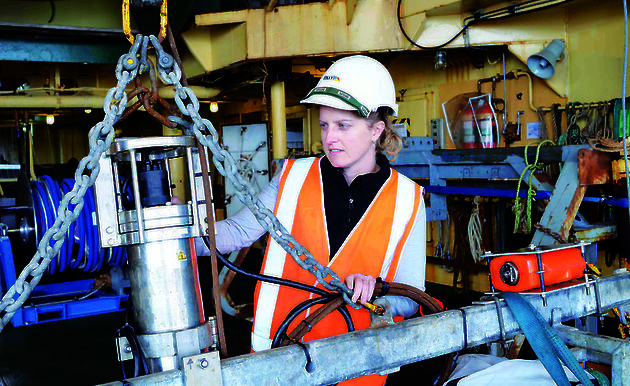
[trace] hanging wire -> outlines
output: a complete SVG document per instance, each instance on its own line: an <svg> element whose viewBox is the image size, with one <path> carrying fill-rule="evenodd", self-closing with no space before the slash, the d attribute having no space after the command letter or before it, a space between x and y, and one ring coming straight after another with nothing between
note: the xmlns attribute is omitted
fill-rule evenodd
<svg viewBox="0 0 630 386"><path fill-rule="evenodd" d="M627 147L627 130L626 107L626 88L627 68L628 46L628 23L627 4L627 0L623 0L624 10L624 54L623 67L622 90L622 110L623 132L623 149L626 174L626 185L629 205L630 203L630 180L629 165ZM630 219L630 204L628 208Z"/></svg>
<svg viewBox="0 0 630 386"><path fill-rule="evenodd" d="M402 5L402 0L398 0L397 9L397 19L400 31L407 40L413 45L422 49L439 49L451 43L458 37L464 33L472 25L482 21L486 21L502 19L543 10L570 2L571 0L563 0L559 1L549 0L535 0L525 1L519 4L514 4L494 10L486 12L476 12L471 16L465 18L463 22L463 27L453 36L445 42L441 44L433 46L424 46L417 43L408 35L402 23L402 17L401 13Z"/></svg>

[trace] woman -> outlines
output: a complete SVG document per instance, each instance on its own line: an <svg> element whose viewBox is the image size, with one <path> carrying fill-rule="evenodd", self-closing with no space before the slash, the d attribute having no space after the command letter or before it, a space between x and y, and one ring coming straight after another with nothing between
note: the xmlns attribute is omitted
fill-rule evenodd
<svg viewBox="0 0 630 386"><path fill-rule="evenodd" d="M411 285L424 291L425 253L425 213L422 188L407 178L392 170L384 152L394 157L399 152L401 140L390 126L389 117L397 115L394 84L386 68L377 61L365 56L356 55L339 60L332 65L302 103L318 107L324 157L285 161L281 172L264 188L259 197L269 208L274 207L276 216L296 240L307 249L322 265L330 267L353 292L352 300L364 304L371 299L377 278ZM268 349L279 326L293 307L312 296L301 290L259 282L256 289L252 347L254 351ZM217 223L216 245L219 252L226 253L250 245L265 232L246 208L229 219ZM263 264L262 273L312 285L316 285L316 278L298 265L276 242L270 239ZM332 313L319 322L303 339L310 340L347 332L346 324L338 313ZM411 316L418 310L416 304L407 298L388 297L394 315ZM364 309L350 309L356 330L369 327L369 312Z"/></svg>

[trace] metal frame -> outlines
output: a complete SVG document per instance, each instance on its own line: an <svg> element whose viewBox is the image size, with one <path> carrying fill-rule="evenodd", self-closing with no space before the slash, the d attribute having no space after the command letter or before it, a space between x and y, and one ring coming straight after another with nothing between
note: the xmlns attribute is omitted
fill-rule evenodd
<svg viewBox="0 0 630 386"><path fill-rule="evenodd" d="M314 366L310 373L305 370L306 358L303 349L296 345L289 346L221 360L221 375L224 384L254 385L267 384L330 384L363 375L386 371L407 364L457 351L464 348L497 341L504 336L511 337L519 332L519 326L503 300L497 306L493 300L467 307L400 322L390 326L368 329L305 343ZM593 281L582 282L572 286L546 292L547 306L543 306L541 293L523 294L548 322L566 321L601 312L628 302L627 295L630 290L630 273L626 272ZM588 348L589 356L613 363L613 385L630 385L630 377L626 374L630 364L629 347L626 341L579 332L557 324L557 330L569 344ZM167 384L172 385L185 385L183 371L174 370L167 372L125 380L132 385ZM338 360L340 351L353 361ZM503 329L497 313L501 312ZM106 385L120 385L119 381ZM609 353L600 356L597 351Z"/></svg>
<svg viewBox="0 0 630 386"><path fill-rule="evenodd" d="M451 194L488 196L493 197L516 197L516 191L510 186L522 176L524 183L528 181L531 170L527 170L524 147L476 149L444 150L434 150L431 137L408 137L403 140L403 148L397 158L392 164L395 169L410 178L428 180L425 190L431 194L430 205L427 209L427 221L445 220L447 216L446 203L446 195ZM533 173L532 183L537 192L535 198L550 199L540 224L551 232L568 240L570 229L582 201L593 201L613 205L627 206L628 202L585 197L584 194L588 185L603 184L611 181L610 155L592 150L586 145L570 145L566 146L545 146L538 149L532 147L527 149L527 160L534 160L538 151L538 162L545 164L562 164L562 169L555 186L549 184L547 175L540 173ZM589 230L589 242L611 237L615 231L608 226ZM540 245L549 245L557 242L552 236L537 229L534 234L531 244ZM522 188L518 197L527 197L527 190ZM482 186L478 186L480 180L484 181Z"/></svg>

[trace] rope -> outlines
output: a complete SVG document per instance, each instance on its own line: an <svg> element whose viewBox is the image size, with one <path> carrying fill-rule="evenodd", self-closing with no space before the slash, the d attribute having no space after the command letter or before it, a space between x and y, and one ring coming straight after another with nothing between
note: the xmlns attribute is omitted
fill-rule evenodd
<svg viewBox="0 0 630 386"><path fill-rule="evenodd" d="M471 212L471 216L468 225L468 239L472 256L474 261L478 263L481 259L483 252L481 244L482 244L482 228L480 219L479 214L479 196L474 197L474 204L473 208Z"/></svg>
<svg viewBox="0 0 630 386"><path fill-rule="evenodd" d="M539 120L539 125L540 123L539 130L539 138L542 139L546 139L548 138L547 131L547 127L546 123L545 118L546 111L541 107L540 107L536 110Z"/></svg>
<svg viewBox="0 0 630 386"><path fill-rule="evenodd" d="M517 188L515 203L513 207L513 211L515 214L515 220L513 233L517 233L521 224L521 215L523 208L523 204L519 197L521 184L526 172L530 171L528 182L528 191L526 201L526 211L525 226L524 230L528 233L531 232L531 204L536 193L532 185L532 178L535 171L543 168L538 165L539 153L542 146L548 143L554 145L554 142L550 140L542 140L544 141L530 143L525 146L524 157L526 166L520 176ZM527 154L529 146L537 143L536 156L534 161L532 164L528 163L528 159Z"/></svg>
<svg viewBox="0 0 630 386"><path fill-rule="evenodd" d="M623 154L624 149L623 142L607 138L596 138L592 139L589 139L589 145L592 149L600 151L609 152L614 152L618 153ZM626 144L626 148L630 147L630 144Z"/></svg>

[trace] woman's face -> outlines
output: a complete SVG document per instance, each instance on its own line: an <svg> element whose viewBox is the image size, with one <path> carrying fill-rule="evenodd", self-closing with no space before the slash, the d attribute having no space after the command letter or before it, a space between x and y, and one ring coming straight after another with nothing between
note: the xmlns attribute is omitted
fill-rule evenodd
<svg viewBox="0 0 630 386"><path fill-rule="evenodd" d="M321 130L321 139L325 154L334 167L342 168L348 184L358 175L374 171L376 150L375 144L385 127L384 122L380 121L373 124L350 111L343 110L322 106L319 111L319 118Z"/></svg>

